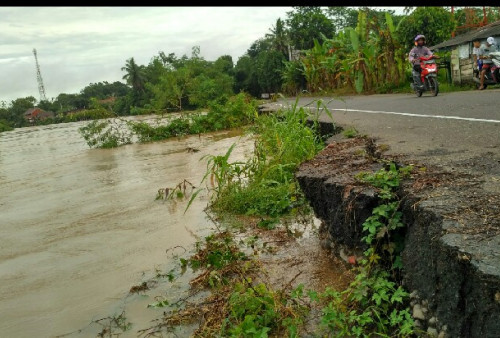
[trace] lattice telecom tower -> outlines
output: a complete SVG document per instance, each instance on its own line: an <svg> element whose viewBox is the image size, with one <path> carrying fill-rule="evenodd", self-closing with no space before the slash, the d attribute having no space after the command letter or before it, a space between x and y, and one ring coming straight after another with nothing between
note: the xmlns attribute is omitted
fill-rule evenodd
<svg viewBox="0 0 500 338"><path fill-rule="evenodd" d="M33 53L35 58L37 75L37 80L40 98L40 101L44 100L48 100L46 98L45 89L43 84L43 80L41 74L39 65L37 57L37 53L36 49L33 49Z"/></svg>

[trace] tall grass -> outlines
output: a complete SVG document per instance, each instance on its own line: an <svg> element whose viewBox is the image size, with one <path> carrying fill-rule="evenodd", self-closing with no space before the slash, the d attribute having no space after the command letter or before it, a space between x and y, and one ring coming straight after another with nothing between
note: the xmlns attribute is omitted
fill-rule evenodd
<svg viewBox="0 0 500 338"><path fill-rule="evenodd" d="M323 142L320 136L316 131L316 125L307 121L311 116L307 109L300 108L296 105L290 109L280 110L276 114L259 116L256 120L252 130L256 136L254 154L245 162L228 162L233 146L222 156L208 156L207 179L209 176L214 193L211 206L215 211L249 215L276 217L287 213L295 208L304 204L304 200L294 176L295 171L301 163L314 157L323 147Z"/></svg>

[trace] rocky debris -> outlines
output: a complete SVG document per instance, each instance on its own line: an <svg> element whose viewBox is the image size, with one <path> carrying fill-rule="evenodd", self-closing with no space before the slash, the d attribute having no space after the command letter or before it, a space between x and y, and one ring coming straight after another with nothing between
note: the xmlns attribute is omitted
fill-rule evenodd
<svg viewBox="0 0 500 338"><path fill-rule="evenodd" d="M400 189L401 207L406 225L405 246L402 257L404 267L403 282L406 289L413 291L412 304L413 314L423 331L438 337L498 337L500 327L500 196L484 188L484 179L470 172L450 171L444 168L409 161L406 156L388 156L378 154L385 161L395 161L403 165L414 164L414 169L411 179L404 181ZM302 164L296 176L317 217L323 220L329 234L330 247L344 248L347 257L357 250L364 250L361 240L363 223L378 203L376 190L354 179L359 172L375 172L383 166L372 159L367 149L376 154L371 142L367 145L366 138L343 139L339 134L329 140L329 145L313 159Z"/></svg>
<svg viewBox="0 0 500 338"><path fill-rule="evenodd" d="M428 307L429 303L426 299L421 300L416 289L410 293L410 304L412 308L412 315L415 321L417 327L424 332L426 332L429 337L447 337L446 333L447 327L446 325L440 325L438 318L434 314Z"/></svg>
<svg viewBox="0 0 500 338"><path fill-rule="evenodd" d="M430 326L427 330L427 334L431 337L436 337L438 336L438 332L435 328L431 327Z"/></svg>
<svg viewBox="0 0 500 338"><path fill-rule="evenodd" d="M413 306L413 310L412 314L415 319L425 320L425 316L424 311L421 305L420 304L416 304Z"/></svg>

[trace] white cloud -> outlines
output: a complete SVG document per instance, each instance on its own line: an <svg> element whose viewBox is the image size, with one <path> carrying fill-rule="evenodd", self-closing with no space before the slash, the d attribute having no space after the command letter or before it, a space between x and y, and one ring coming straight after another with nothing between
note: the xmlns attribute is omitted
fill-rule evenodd
<svg viewBox="0 0 500 338"><path fill-rule="evenodd" d="M200 45L201 55L208 60L214 60L221 55L228 54L236 61L248 48L251 43L265 34L278 18L284 18L291 7L72 7L2 7L0 13L0 99L9 101L15 98L32 95L38 98L35 65L32 49L37 49L42 76L48 97L53 97L62 92L77 92L92 82L122 80L121 68L129 57L134 57L139 64L147 64L152 57L162 51L180 56L184 54L190 55L193 46Z"/></svg>

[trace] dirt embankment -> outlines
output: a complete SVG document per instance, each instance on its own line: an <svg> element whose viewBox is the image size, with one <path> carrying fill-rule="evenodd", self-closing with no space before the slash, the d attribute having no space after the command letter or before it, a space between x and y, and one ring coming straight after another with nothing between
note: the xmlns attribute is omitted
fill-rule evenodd
<svg viewBox="0 0 500 338"><path fill-rule="evenodd" d="M466 170L452 170L413 162L407 156L397 155L387 156L383 154L387 147L378 145L371 138L356 138L346 139L339 135L329 139L329 145L312 160L302 164L296 176L316 215L325 222L328 231L329 245L342 254L355 254L361 252L362 225L379 201L375 190L355 179L355 175L360 172L374 172L384 165L373 158L393 161L401 165L413 165L414 169L410 178L401 183L399 194L406 227L404 238L405 247L402 256L404 268L404 287L412 293L412 311L417 324L432 336L449 337L497 337L500 330L500 197L494 190L485 188L495 176L476 175ZM500 163L493 161L497 170Z"/></svg>

